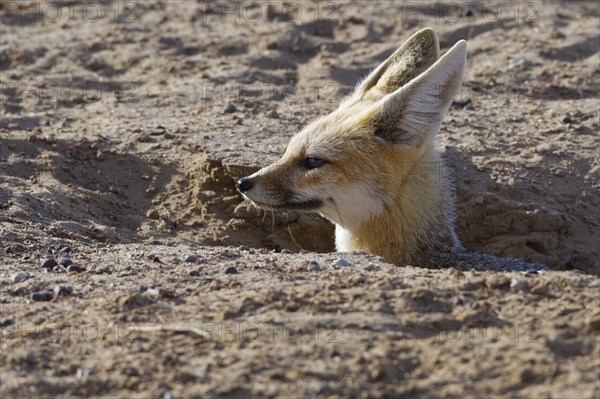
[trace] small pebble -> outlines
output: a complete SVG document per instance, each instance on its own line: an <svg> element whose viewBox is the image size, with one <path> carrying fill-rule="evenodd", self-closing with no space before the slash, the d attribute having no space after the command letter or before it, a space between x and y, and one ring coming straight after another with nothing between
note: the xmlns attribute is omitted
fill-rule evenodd
<svg viewBox="0 0 600 399"><path fill-rule="evenodd" d="M464 301L459 297L453 297L451 303L456 306L460 306L464 305Z"/></svg>
<svg viewBox="0 0 600 399"><path fill-rule="evenodd" d="M58 264L64 267L67 267L73 264L73 261L69 258L71 257L61 256L59 259Z"/></svg>
<svg viewBox="0 0 600 399"><path fill-rule="evenodd" d="M561 116L561 122L565 124L570 124L572 123L572 119L570 115L569 114L565 114Z"/></svg>
<svg viewBox="0 0 600 399"><path fill-rule="evenodd" d="M96 269L96 268L97 267L93 266L94 269L96 274L108 274L112 273L111 268L107 266L103 266Z"/></svg>
<svg viewBox="0 0 600 399"><path fill-rule="evenodd" d="M512 278L510 284L510 288L514 291L528 291L529 289L529 285L527 281L525 280L518 279Z"/></svg>
<svg viewBox="0 0 600 399"><path fill-rule="evenodd" d="M48 257L42 261L41 266L42 268L46 268L51 269L58 265L58 264L54 258L55 257Z"/></svg>
<svg viewBox="0 0 600 399"><path fill-rule="evenodd" d="M500 275L494 275L488 278L487 278L485 282L487 287L493 289L500 289L509 287L509 286L511 282L508 277Z"/></svg>
<svg viewBox="0 0 600 399"><path fill-rule="evenodd" d="M332 388L327 385L322 385L316 390L316 394L319 395L326 395L332 392Z"/></svg>
<svg viewBox="0 0 600 399"><path fill-rule="evenodd" d="M237 107L232 103L228 103L224 106L223 111L225 113L233 113L237 111Z"/></svg>
<svg viewBox="0 0 600 399"><path fill-rule="evenodd" d="M161 135L165 133L166 132L166 128L160 124L155 124L150 132L150 135Z"/></svg>
<svg viewBox="0 0 600 399"><path fill-rule="evenodd" d="M267 117L274 119L279 119L280 116L279 115L275 110L272 110L266 113Z"/></svg>
<svg viewBox="0 0 600 399"><path fill-rule="evenodd" d="M185 262L192 263L197 261L200 257L197 255L189 255L185 260Z"/></svg>
<svg viewBox="0 0 600 399"><path fill-rule="evenodd" d="M308 264L308 270L311 271L320 271L321 269L320 264L315 261L310 261Z"/></svg>
<svg viewBox="0 0 600 399"><path fill-rule="evenodd" d="M155 209L149 209L146 213L146 217L150 219L154 219L154 220L158 219L160 215L158 211Z"/></svg>
<svg viewBox="0 0 600 399"><path fill-rule="evenodd" d="M566 170L561 168L557 168L559 167L555 168L551 171L553 175L560 177L564 177L566 174Z"/></svg>
<svg viewBox="0 0 600 399"><path fill-rule="evenodd" d="M551 144L547 143L543 143L535 147L535 151L538 153L542 154L544 153L548 153L554 150L555 148L555 146Z"/></svg>
<svg viewBox="0 0 600 399"><path fill-rule="evenodd" d="M72 251L72 249L70 247L66 246L64 247L62 247L59 251L60 255L63 256L67 255L70 256L70 254Z"/></svg>
<svg viewBox="0 0 600 399"><path fill-rule="evenodd" d="M15 273L12 278L13 282L17 283L20 282L27 280L29 277L28 275L24 273L18 272L19 273Z"/></svg>
<svg viewBox="0 0 600 399"><path fill-rule="evenodd" d="M131 270L126 270L119 272L117 275L117 277L125 277L134 275L138 274L135 271Z"/></svg>
<svg viewBox="0 0 600 399"><path fill-rule="evenodd" d="M67 267L67 271L71 273L80 273L85 271L86 269L81 266L77 264L72 264Z"/></svg>
<svg viewBox="0 0 600 399"><path fill-rule="evenodd" d="M225 271L225 274L237 274L238 272L236 268L232 266L228 267Z"/></svg>
<svg viewBox="0 0 600 399"><path fill-rule="evenodd" d="M453 101L451 105L457 107L463 108L463 109L469 105L471 101L470 99L467 99L463 101Z"/></svg>
<svg viewBox="0 0 600 399"><path fill-rule="evenodd" d="M586 327L587 330L592 331L596 331L596 332L600 331L600 312L595 312L597 313L588 316L584 319L584 323Z"/></svg>
<svg viewBox="0 0 600 399"><path fill-rule="evenodd" d="M510 60L508 64L508 68L511 69L516 69L514 68L523 69L527 69L530 65L531 67L531 62L526 59L522 58L515 60Z"/></svg>
<svg viewBox="0 0 600 399"><path fill-rule="evenodd" d="M55 285L53 290L55 298L56 297L60 295L72 295L73 293L73 289L71 286L57 285Z"/></svg>
<svg viewBox="0 0 600 399"><path fill-rule="evenodd" d="M172 290L168 288L163 288L159 289L159 294L161 297L168 298L174 298L176 297L176 293Z"/></svg>
<svg viewBox="0 0 600 399"><path fill-rule="evenodd" d="M32 293L31 298L33 301L40 302L45 301L49 301L53 299L53 293L48 291L43 291L41 292L36 292Z"/></svg>
<svg viewBox="0 0 600 399"><path fill-rule="evenodd" d="M540 295L544 296L549 294L550 290L549 285L541 281L536 281L531 288L531 291L533 294Z"/></svg>
<svg viewBox="0 0 600 399"><path fill-rule="evenodd" d="M0 322L0 328L1 328L12 325L14 324L14 320L9 318L10 319L5 319L1 321Z"/></svg>
<svg viewBox="0 0 600 399"><path fill-rule="evenodd" d="M159 290L155 288L148 288L146 292L150 295L154 296L158 296L159 294Z"/></svg>
<svg viewBox="0 0 600 399"><path fill-rule="evenodd" d="M336 258L335 264L339 266L352 266L352 263L347 260L343 258L338 258L337 260Z"/></svg>
<svg viewBox="0 0 600 399"><path fill-rule="evenodd" d="M459 278L464 277L464 273L463 272L459 270L454 268L450 268L449 270L448 268L448 273L452 275L454 277Z"/></svg>

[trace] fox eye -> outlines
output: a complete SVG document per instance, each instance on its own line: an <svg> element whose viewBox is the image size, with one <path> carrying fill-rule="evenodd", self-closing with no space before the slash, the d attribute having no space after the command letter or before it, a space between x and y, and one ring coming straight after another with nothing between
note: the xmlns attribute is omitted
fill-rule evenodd
<svg viewBox="0 0 600 399"><path fill-rule="evenodd" d="M304 166L309 169L314 169L318 168L322 166L326 163L326 161L317 157L308 156L302 163L303 165Z"/></svg>

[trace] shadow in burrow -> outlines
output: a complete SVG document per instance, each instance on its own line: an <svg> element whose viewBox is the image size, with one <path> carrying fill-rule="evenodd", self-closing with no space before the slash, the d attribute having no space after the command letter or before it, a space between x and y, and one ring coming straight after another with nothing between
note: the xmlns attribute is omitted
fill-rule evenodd
<svg viewBox="0 0 600 399"><path fill-rule="evenodd" d="M598 197L592 194L596 191L581 175L591 167L584 161L574 162L572 168L566 172L567 176L558 175L554 172L561 159L548 153L541 162L532 167L518 169L509 161L483 169L474 164L469 154L447 147L444 154L445 162L440 169L440 175L451 177L454 183L457 215L456 222L457 233L465 245L474 250L500 256L522 258L529 262L546 264L554 270L579 269L594 274L599 274L598 255L595 251L600 217L598 209Z"/></svg>

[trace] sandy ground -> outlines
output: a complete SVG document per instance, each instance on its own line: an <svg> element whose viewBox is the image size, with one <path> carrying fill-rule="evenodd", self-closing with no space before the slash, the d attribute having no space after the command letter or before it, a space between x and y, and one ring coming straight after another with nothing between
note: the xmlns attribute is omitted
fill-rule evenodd
<svg viewBox="0 0 600 399"><path fill-rule="evenodd" d="M438 3L428 2L213 2L191 1L137 2L19 2L0 2L0 285L1 397L378 397L467 397L498 396L587 398L600 397L600 230L599 88L600 84L600 10L595 2ZM433 172L455 179L458 208L457 231L467 246L482 251L547 264L552 270L539 274L479 272L396 267L368 254L334 254L331 225L315 216L262 213L243 203L233 181L277 159L290 137L311 119L334 108L353 85L415 31L428 25L437 30L443 50L464 37L470 45L464 88L444 123L438 139L448 165Z"/></svg>

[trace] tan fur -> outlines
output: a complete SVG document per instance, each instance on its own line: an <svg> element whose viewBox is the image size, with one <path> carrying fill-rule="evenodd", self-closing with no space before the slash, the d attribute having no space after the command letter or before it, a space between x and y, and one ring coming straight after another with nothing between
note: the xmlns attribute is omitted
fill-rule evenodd
<svg viewBox="0 0 600 399"><path fill-rule="evenodd" d="M464 262L464 250L454 231L454 204L450 182L438 172L443 167L442 160L433 140L447 111L462 82L466 58L466 42L460 41L440 59L437 35L429 28L418 32L369 75L335 111L312 122L292 138L281 160L244 179L251 183L253 188L243 191L244 196L258 206L267 209L295 209L319 213L336 224L336 246L339 251L363 250L382 256L388 261L399 265L414 264L435 267L454 262ZM326 160L324 165L310 170L305 164L307 156Z"/></svg>

